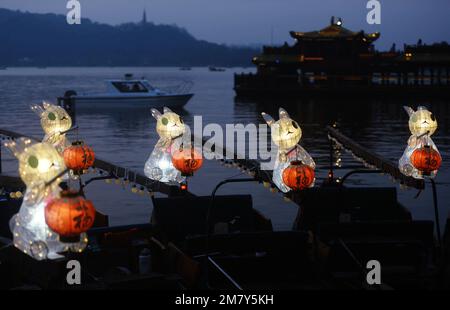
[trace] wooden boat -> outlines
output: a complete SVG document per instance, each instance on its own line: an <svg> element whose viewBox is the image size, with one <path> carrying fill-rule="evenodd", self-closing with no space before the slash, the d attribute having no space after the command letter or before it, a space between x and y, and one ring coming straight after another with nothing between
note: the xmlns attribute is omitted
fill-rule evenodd
<svg viewBox="0 0 450 310"><path fill-rule="evenodd" d="M366 281L368 260L378 260L382 266L382 285L375 288L449 288L450 270L448 262L450 255L450 220L448 224L442 248L438 246L433 235L433 223L428 221L414 221L408 211L398 202L395 188L348 188L341 182L326 182L320 187L293 194L292 198L299 204L299 213L292 231L273 231L272 223L253 207L252 197L248 195L210 196L199 197L164 188L169 198L153 198L154 208L150 224L115 227L108 227L107 217L99 214L95 227L89 231L90 243L86 251L80 254L67 254L62 260L37 262L17 250L6 235L0 239L0 288L20 288L32 284L34 288L67 288L65 266L69 260L76 259L83 263L82 288L98 289L113 288L168 288L172 289L193 288L222 289L354 289L369 288ZM21 199L12 199L8 193L24 188L18 180L2 177L0 187L5 189L0 201L0 219L7 219L17 211ZM152 273L140 275L139 256L144 249L151 249ZM96 165L105 169L108 163L99 160ZM126 175L122 168L116 170L120 177ZM382 161L384 167L389 167L388 162ZM139 179L131 176L127 174L128 179Z"/></svg>

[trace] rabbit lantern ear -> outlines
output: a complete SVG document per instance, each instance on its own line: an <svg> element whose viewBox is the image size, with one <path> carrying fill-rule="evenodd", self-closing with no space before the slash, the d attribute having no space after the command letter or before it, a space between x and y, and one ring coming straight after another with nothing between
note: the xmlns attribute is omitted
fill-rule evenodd
<svg viewBox="0 0 450 310"><path fill-rule="evenodd" d="M279 116L280 120L282 118L290 118L290 117L286 110L282 109L284 108L279 108Z"/></svg>
<svg viewBox="0 0 450 310"><path fill-rule="evenodd" d="M261 113L261 114L264 119L269 126L270 126L275 123L275 120L269 115L264 112Z"/></svg>
<svg viewBox="0 0 450 310"><path fill-rule="evenodd" d="M31 139L27 138L20 138L13 141L9 141L4 143L4 146L9 149L16 158L19 158L20 154L24 152L26 148L30 146L32 143Z"/></svg>
<svg viewBox="0 0 450 310"><path fill-rule="evenodd" d="M39 116L41 116L43 112L44 114L45 108L40 104L35 104L31 105L31 110L37 114Z"/></svg>
<svg viewBox="0 0 450 310"><path fill-rule="evenodd" d="M172 110L167 107L164 107L163 109L163 113L173 112L172 111Z"/></svg>
<svg viewBox="0 0 450 310"><path fill-rule="evenodd" d="M407 115L411 117L411 115L415 112L412 108L407 106L403 106L404 110L409 114Z"/></svg>
<svg viewBox="0 0 450 310"><path fill-rule="evenodd" d="M157 109L152 108L151 111L153 117L158 120L162 115Z"/></svg>
<svg viewBox="0 0 450 310"><path fill-rule="evenodd" d="M46 108L46 110L51 107L54 106L55 106L55 105L48 101L43 101L43 106L45 110Z"/></svg>

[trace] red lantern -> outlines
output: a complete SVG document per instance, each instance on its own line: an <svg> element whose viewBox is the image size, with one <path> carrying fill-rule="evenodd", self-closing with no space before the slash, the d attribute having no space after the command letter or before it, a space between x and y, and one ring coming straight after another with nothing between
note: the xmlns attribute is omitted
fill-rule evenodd
<svg viewBox="0 0 450 310"><path fill-rule="evenodd" d="M68 190L70 191L63 191L60 198L53 201L48 204L45 209L45 219L47 224L52 230L60 235L60 240L63 242L78 242L80 234L85 232L92 227L95 217L96 211L91 201L85 199L76 192Z"/></svg>
<svg viewBox="0 0 450 310"><path fill-rule="evenodd" d="M315 176L314 169L309 166L304 164L300 161L293 161L283 172L282 176L283 178L283 182L290 188L295 191L302 190L309 187L313 184Z"/></svg>
<svg viewBox="0 0 450 310"><path fill-rule="evenodd" d="M192 176L194 172L195 172L201 168L203 162L202 155L198 152L192 147L191 149L180 149L175 151L172 155L172 162L175 168L181 172L183 176Z"/></svg>
<svg viewBox="0 0 450 310"><path fill-rule="evenodd" d="M69 147L64 150L63 155L64 160L66 167L76 172L76 173L80 173L84 170L89 168L93 166L95 158L95 154L91 147L85 145L80 141L76 141Z"/></svg>
<svg viewBox="0 0 450 310"><path fill-rule="evenodd" d="M430 175L431 172L439 169L440 165L441 165L442 159L438 151L435 150L428 145L421 148L415 150L412 154L410 159L413 166L420 171L425 175Z"/></svg>

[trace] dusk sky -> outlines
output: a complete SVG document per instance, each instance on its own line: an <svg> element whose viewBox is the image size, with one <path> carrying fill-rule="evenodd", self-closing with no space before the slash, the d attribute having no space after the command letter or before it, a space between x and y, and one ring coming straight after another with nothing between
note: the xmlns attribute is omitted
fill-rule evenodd
<svg viewBox="0 0 450 310"><path fill-rule="evenodd" d="M387 48L395 41L399 47L404 43L416 43L418 38L422 38L424 42L450 41L450 0L380 0L382 7L382 25L370 25L366 24L367 0L131 0L80 0L82 7L82 17L103 23L114 24L141 20L143 8L147 10L148 20L160 24L175 24L186 29L197 38L219 43L238 44L271 43L271 29L273 29L273 43L291 42L288 32L292 30L305 31L316 30L327 25L332 15L343 17L344 26L352 30L364 30L368 32L381 31L381 37L376 47ZM43 13L49 12L65 14L67 0L0 0L0 7Z"/></svg>

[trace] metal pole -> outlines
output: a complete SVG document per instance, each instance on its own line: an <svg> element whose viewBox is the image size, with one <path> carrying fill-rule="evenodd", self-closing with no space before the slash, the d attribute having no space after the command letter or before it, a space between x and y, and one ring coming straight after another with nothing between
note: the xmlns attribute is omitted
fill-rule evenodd
<svg viewBox="0 0 450 310"><path fill-rule="evenodd" d="M0 141L0 174L2 174L2 144Z"/></svg>
<svg viewBox="0 0 450 310"><path fill-rule="evenodd" d="M436 232L439 245L439 248L442 249L441 231L440 227L439 212L437 198L437 194L436 185L433 179L430 178L430 181L432 185L433 202L435 215L436 228Z"/></svg>
<svg viewBox="0 0 450 310"><path fill-rule="evenodd" d="M205 251L206 259L214 265L217 265L212 261L211 260L209 254L209 249L210 227L210 221L214 204L215 196L218 189L223 185L229 183L233 183L252 182L257 181L256 179L252 178L242 178L240 179L228 179L220 182L214 189L211 196L211 201L207 211L206 222L206 230ZM209 279L208 268L206 268L205 272L207 285L209 285ZM240 289L239 285L237 288ZM232 282L234 285L234 280ZM221 270L220 267L219 270Z"/></svg>

